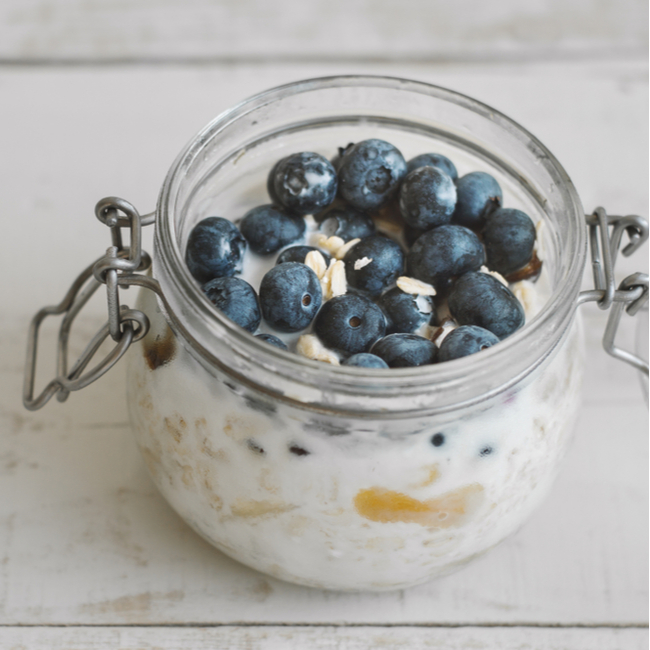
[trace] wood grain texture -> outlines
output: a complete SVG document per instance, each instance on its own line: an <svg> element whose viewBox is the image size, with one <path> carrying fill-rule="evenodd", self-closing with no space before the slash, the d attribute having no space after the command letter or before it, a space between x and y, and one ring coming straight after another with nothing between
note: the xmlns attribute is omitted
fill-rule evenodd
<svg viewBox="0 0 650 650"><path fill-rule="evenodd" d="M107 235L91 214L95 202L104 195L122 195L146 212L151 210L166 170L186 140L218 112L265 87L308 76L362 71L418 78L465 92L499 108L534 132L562 161L587 207L603 204L613 213L646 212L648 195L647 124L647 62L615 65L374 66L252 65L84 70L1 70L0 83L5 118L0 126L0 176L6 180L3 196L4 249L0 267L13 281L0 285L0 623L6 625L236 624L240 623L299 624L528 625L643 625L647 624L648 524L647 412L641 402L637 374L599 350L604 315L593 305L584 306L588 349L584 408L573 444L551 496L522 530L492 553L457 574L405 591L386 594L337 594L292 586L266 577L228 559L197 537L159 496L145 472L126 421L122 365L63 405L54 402L38 413L25 413L19 400L27 320L41 305L58 301L77 272L107 247ZM5 638L28 647L108 647L112 640L127 647L173 647L174 639L202 639L198 630L4 629ZM645 630L534 630L541 648L635 648L648 639ZM442 639L438 647L525 647L528 637L511 631L437 630L438 637L410 628L393 632L403 646L410 639ZM367 630L337 631L313 641L315 647L362 647ZM233 633L231 647L273 647L273 635L260 639L254 631L208 630L204 635ZM103 296L80 321L80 336L91 334L105 318ZM647 254L632 260L621 259L621 275L647 266ZM631 336L635 325L626 320L623 335ZM43 350L52 342L52 330L46 330ZM309 629L296 639L308 640L317 634Z"/></svg>
<svg viewBox="0 0 650 650"><path fill-rule="evenodd" d="M523 650L531 648L538 650L645 650L648 642L648 631L639 629L484 628L442 628L376 627L350 628L322 627L228 627L214 628L59 628L0 628L0 643L8 650L170 650L306 650L375 650L383 648L404 648L410 650Z"/></svg>
<svg viewBox="0 0 650 650"><path fill-rule="evenodd" d="M349 59L384 60L405 58L451 60L540 57L610 56L614 54L644 54L647 43L647 3L637 0L537 0L525 3L509 0L489 4L478 0L461 0L452 4L441 0L403 0L399 4L389 0L311 0L307 2L280 0L270 3L263 0L171 0L155 3L145 0L127 2L91 0L4 0L0 5L0 58L9 61L49 61L226 60L321 59L333 61Z"/></svg>

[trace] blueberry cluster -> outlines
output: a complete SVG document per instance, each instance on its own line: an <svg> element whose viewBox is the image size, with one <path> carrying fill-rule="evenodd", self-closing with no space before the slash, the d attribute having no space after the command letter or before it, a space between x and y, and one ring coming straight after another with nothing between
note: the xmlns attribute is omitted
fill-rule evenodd
<svg viewBox="0 0 650 650"><path fill-rule="evenodd" d="M387 368L429 365L477 353L505 339L524 324L524 309L507 284L507 280L531 278L541 265L535 254L536 230L530 218L520 210L502 208L502 190L493 175L477 171L460 176L453 162L441 154L424 152L407 162L397 148L383 140L371 139L341 147L332 162L315 152L298 152L276 162L266 179L270 203L253 208L236 221L214 216L201 220L189 234L185 254L188 268L214 306L245 330L255 334L261 324L276 333L259 332L257 338L283 350L291 349L276 334L302 333L294 350L311 358L356 367ZM240 277L247 248L251 255L267 257L277 253L257 290Z"/></svg>

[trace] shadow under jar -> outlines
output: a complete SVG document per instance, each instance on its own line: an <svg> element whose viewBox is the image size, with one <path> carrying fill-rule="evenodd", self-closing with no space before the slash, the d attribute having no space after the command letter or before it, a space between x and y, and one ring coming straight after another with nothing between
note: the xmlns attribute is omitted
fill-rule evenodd
<svg viewBox="0 0 650 650"><path fill-rule="evenodd" d="M180 154L167 176L157 205L153 273L165 297L164 305L152 292L141 291L140 306L152 322L148 334L129 351L128 399L132 425L148 468L161 493L197 532L229 556L279 579L335 590L387 590L407 587L450 572L486 551L517 529L546 495L558 470L578 413L581 378L581 339L575 310L587 245L583 210L572 183L554 157L535 138L505 116L467 97L425 84L381 77L340 77L296 83L260 94L213 120ZM541 307L524 327L498 345L473 356L432 366L384 370L331 366L274 348L244 331L212 308L184 264L185 243L194 224L213 214L235 220L256 205L267 203L266 176L276 160L297 151L316 151L332 159L339 147L368 138L380 138L397 146L407 159L426 151L446 154L463 173L487 170L503 187L504 205L521 209L542 223L543 274L536 286Z"/></svg>

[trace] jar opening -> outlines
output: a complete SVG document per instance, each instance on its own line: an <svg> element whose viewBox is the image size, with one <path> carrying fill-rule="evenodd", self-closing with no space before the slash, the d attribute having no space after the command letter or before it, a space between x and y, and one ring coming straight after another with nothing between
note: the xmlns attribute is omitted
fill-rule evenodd
<svg viewBox="0 0 650 650"><path fill-rule="evenodd" d="M155 238L154 271L169 304L168 321L202 362L227 369L280 399L293 399L319 407L347 407L366 412L443 409L462 402L481 399L518 381L550 354L572 321L586 254L586 240L583 209L570 179L552 154L532 135L496 110L463 95L428 84L386 77L352 76L307 80L272 89L246 100L213 120L181 152L167 175L158 201ZM273 162L295 151L320 151L326 156L351 141L374 137L391 141L418 154L428 151L452 151L466 166L495 171L513 196L547 224L545 259L553 291L540 313L514 335L477 355L430 366L386 370L332 366L280 350L253 337L214 310L188 272L182 252L191 227L217 207L233 212L219 216L239 218L247 204L269 203L265 191L265 175ZM351 328L361 324L350 318Z"/></svg>

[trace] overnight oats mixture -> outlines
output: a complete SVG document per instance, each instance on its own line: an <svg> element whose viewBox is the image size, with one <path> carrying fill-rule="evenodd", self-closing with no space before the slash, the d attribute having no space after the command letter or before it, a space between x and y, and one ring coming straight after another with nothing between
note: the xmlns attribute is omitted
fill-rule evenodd
<svg viewBox="0 0 650 650"><path fill-rule="evenodd" d="M356 590L399 589L454 570L512 533L548 492L574 423L580 383L580 353L575 326L552 356L515 386L455 412L393 417L371 412L356 417L280 400L203 363L171 331L154 296L144 291L139 299L152 327L130 362L130 413L144 460L161 492L197 531L226 554L275 577L316 587ZM447 364L497 345L533 319L543 308L552 290L544 252L545 224L513 206L492 174L468 169L462 176L447 155L423 152L408 160L391 143L373 137L343 146L332 159L311 150L284 156L267 172L268 201L241 214L216 214L194 220L183 249L187 268L215 310L270 346L331 366L355 366L390 375L394 368Z"/></svg>

